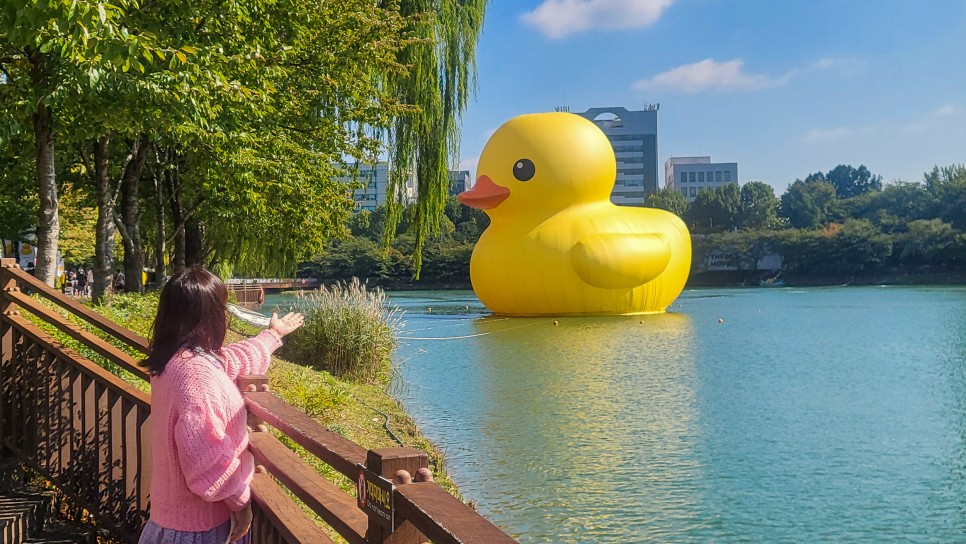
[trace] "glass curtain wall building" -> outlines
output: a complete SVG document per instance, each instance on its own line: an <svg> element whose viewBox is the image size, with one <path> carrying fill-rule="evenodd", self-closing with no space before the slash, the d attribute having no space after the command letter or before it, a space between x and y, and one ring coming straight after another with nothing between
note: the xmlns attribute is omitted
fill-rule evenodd
<svg viewBox="0 0 966 544"><path fill-rule="evenodd" d="M619 205L642 206L647 196L658 190L657 129L657 117L659 104L648 104L642 110L632 111L622 107L597 107L577 114L595 123L609 139L614 150L617 163L617 174L611 198L612 202Z"/></svg>

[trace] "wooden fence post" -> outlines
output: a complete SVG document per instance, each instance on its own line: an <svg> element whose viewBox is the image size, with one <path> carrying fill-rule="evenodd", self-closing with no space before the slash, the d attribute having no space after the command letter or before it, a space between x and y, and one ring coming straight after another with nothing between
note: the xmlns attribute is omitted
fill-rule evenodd
<svg viewBox="0 0 966 544"><path fill-rule="evenodd" d="M368 470L390 480L394 480L397 472L403 470L414 476L419 470L428 467L428 455L424 452L414 448L398 447L396 448L385 448L368 451L366 465ZM421 544L430 541L408 521L398 526L394 532L390 533L377 523L370 519L367 534L367 541L371 544ZM397 479L396 485L401 485Z"/></svg>
<svg viewBox="0 0 966 544"><path fill-rule="evenodd" d="M12 362L14 349L13 336L13 327L2 317L16 311L16 305L0 296L0 381L9 374ZM8 277L4 272L10 269L17 267L16 260L11 258L0 259L0 292L5 292L16 288L17 283L14 277ZM9 423L6 418L6 405L9 400L0 393L0 450L3 450L2 439L8 435ZM1 391L6 384L0 384Z"/></svg>

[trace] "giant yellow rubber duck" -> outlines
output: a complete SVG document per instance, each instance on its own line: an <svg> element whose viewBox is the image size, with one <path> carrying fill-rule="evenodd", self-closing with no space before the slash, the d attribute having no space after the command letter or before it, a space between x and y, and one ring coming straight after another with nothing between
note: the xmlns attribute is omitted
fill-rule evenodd
<svg viewBox="0 0 966 544"><path fill-rule="evenodd" d="M690 236L685 225L676 215L659 209L616 206L609 200L616 177L616 158L606 135L590 121L571 113L540 113L515 117L497 129L484 148L478 166L478 177L472 189L457 196L462 204L484 210L492 221L475 246L471 259L471 282L478 297L493 313L509 315L599 315L657 313L664 311L681 292L688 276L691 258Z"/></svg>

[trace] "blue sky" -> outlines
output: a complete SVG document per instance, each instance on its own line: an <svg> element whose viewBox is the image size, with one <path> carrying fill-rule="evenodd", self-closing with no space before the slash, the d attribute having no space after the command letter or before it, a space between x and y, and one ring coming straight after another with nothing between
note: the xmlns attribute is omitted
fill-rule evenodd
<svg viewBox="0 0 966 544"><path fill-rule="evenodd" d="M761 180L774 186L779 197L789 183L814 171L827 171L839 164L865 165L888 181L921 181L923 172L937 165L966 162L966 0L491 0L477 52L478 90L463 117L460 165L475 177L477 159L492 130L518 114L552 110L562 104L577 112L599 106L619 106L640 110L645 103L660 103L658 138L659 178L663 179L663 162L670 156L710 155L715 162L738 162L740 182Z"/></svg>

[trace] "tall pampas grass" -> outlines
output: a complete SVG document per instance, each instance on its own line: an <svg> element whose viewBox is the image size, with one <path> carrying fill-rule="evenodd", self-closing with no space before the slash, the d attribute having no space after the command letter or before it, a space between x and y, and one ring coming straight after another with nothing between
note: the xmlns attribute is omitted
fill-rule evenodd
<svg viewBox="0 0 966 544"><path fill-rule="evenodd" d="M301 292L294 308L305 315L305 324L286 339L283 355L293 361L329 372L333 375L366 383L371 383L388 380L391 369L391 358L397 344L396 338L404 326L403 311L396 306L387 306L385 292L378 288L369 289L355 277L348 283L339 283L315 292Z"/></svg>

